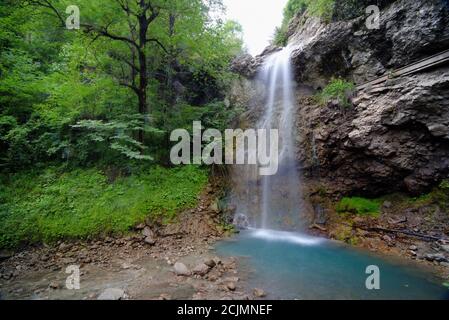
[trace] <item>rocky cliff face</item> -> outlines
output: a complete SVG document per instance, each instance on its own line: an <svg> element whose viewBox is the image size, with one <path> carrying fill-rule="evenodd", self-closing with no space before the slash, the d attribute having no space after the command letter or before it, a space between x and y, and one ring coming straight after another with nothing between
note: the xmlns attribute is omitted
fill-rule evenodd
<svg viewBox="0 0 449 320"><path fill-rule="evenodd" d="M368 30L365 26L365 17L326 24L305 14L295 18L290 25L290 45L297 47L292 56L298 88L311 88L310 92L298 90L297 116L296 120L298 155L306 179L317 182L330 194L359 194L372 196L397 191L407 191L413 194L422 193L449 175L449 66L442 66L416 74L391 79L384 83L355 94L352 107L343 107L332 101L326 106L320 106L307 94L324 87L332 77L342 77L359 84L388 73L394 69L449 48L449 9L445 1L435 0L416 1L400 0L387 5L381 12L379 30ZM250 108L244 117L249 120L257 114L260 107L256 99L259 86L253 79L264 60L276 48L272 47L256 58L246 56L236 60L232 67L248 80L242 80L246 88L237 85L230 97L232 101L239 100Z"/></svg>
<svg viewBox="0 0 449 320"><path fill-rule="evenodd" d="M380 87L374 88L355 98L353 107L346 108L331 104L320 108L308 99L301 99L301 106L298 110L297 126L298 130L298 156L304 166L306 176L312 179L318 175L327 190L333 193L358 194L373 196L398 191L407 191L413 194L420 194L448 176L449 168L449 67L432 72L398 79Z"/></svg>

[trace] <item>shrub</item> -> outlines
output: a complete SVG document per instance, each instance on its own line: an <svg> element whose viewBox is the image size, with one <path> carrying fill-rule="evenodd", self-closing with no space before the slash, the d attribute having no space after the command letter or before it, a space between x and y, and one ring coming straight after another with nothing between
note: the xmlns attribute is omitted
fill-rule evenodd
<svg viewBox="0 0 449 320"><path fill-rule="evenodd" d="M380 214L380 208L381 206L380 201L367 199L366 198L356 197L349 198L345 197L337 204L336 208L337 212L342 213L347 213L375 215L376 216Z"/></svg>
<svg viewBox="0 0 449 320"><path fill-rule="evenodd" d="M322 91L318 96L318 98L321 104L326 104L329 100L336 99L344 106L346 107L350 106L350 100L349 98L356 86L352 83L340 78L333 78L330 82Z"/></svg>
<svg viewBox="0 0 449 320"><path fill-rule="evenodd" d="M290 22L295 16L297 14L306 10L308 10L311 15L323 18L326 21L330 21L333 15L334 10L334 6L335 0L289 0L284 10L283 15L283 20L281 26L276 28L273 39L273 44L280 46L286 46L288 38L287 36L288 26Z"/></svg>
<svg viewBox="0 0 449 320"><path fill-rule="evenodd" d="M189 166L170 169L154 166L127 177L120 177L110 184L104 173L97 169L79 169L67 172L55 167L40 171L25 172L8 177L3 176L0 185L0 247L15 247L22 244L55 241L61 239L70 239L83 238L114 233L118 234L127 232L129 228L149 217L160 217L165 220L174 218L179 211L195 205L199 193L207 182L207 172L199 167Z"/></svg>
<svg viewBox="0 0 449 320"><path fill-rule="evenodd" d="M307 1L309 13L313 16L317 16L322 18L326 21L330 22L332 19L333 14L334 10L335 0L309 0L311 1Z"/></svg>
<svg viewBox="0 0 449 320"><path fill-rule="evenodd" d="M287 31L287 26L285 25L280 26L282 27L276 27L272 43L277 46L284 47L286 46L288 42Z"/></svg>
<svg viewBox="0 0 449 320"><path fill-rule="evenodd" d="M449 192L449 180L444 180L440 183L439 188L448 192Z"/></svg>

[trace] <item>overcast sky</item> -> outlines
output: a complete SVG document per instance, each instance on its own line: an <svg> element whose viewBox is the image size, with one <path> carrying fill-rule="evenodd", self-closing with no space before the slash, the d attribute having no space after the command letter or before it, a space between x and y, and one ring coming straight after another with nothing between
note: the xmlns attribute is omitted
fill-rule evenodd
<svg viewBox="0 0 449 320"><path fill-rule="evenodd" d="M244 40L249 52L253 55L260 54L268 44L274 33L275 27L281 25L283 14L283 10L288 0L223 0L223 2L227 8L227 18L238 21L242 25L244 34Z"/></svg>

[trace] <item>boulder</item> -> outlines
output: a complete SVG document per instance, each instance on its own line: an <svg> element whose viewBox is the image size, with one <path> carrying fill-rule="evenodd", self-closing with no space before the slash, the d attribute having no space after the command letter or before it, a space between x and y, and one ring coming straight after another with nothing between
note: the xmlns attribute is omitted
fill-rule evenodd
<svg viewBox="0 0 449 320"><path fill-rule="evenodd" d="M175 274L179 276L190 276L191 274L191 273L185 264L184 264L180 262L176 262L173 267L174 269Z"/></svg>
<svg viewBox="0 0 449 320"><path fill-rule="evenodd" d="M152 231L150 227L146 226L147 227L144 227L142 231L142 235L146 237L150 237L154 238L155 237L155 233Z"/></svg>

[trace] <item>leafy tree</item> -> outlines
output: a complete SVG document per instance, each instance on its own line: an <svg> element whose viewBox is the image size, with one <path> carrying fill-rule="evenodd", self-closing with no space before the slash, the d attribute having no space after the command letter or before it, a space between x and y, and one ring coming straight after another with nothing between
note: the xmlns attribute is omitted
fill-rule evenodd
<svg viewBox="0 0 449 320"><path fill-rule="evenodd" d="M0 133L0 166L18 169L29 165L49 161L69 161L75 165L94 163L100 159L114 159L118 155L135 157L133 152L140 151L142 159L150 159L149 153L168 155L169 149L168 133L178 124L178 116L198 109L202 115L211 106L217 107L232 76L228 69L229 61L242 49L241 27L233 22L216 21L210 18L210 11L221 7L221 2L209 0L140 1L122 0L94 1L81 0L77 2L81 12L81 31L65 29L65 8L72 2L63 0L41 0L19 1L5 0L5 5L0 8ZM99 125L113 127L117 124L129 121L129 128L138 121L137 130L125 130L127 137L138 143L124 143L132 152L121 151L109 140L91 142L93 128L84 125L90 120ZM186 121L198 113L184 117L183 126L189 125ZM161 155L154 160L166 162Z"/></svg>

